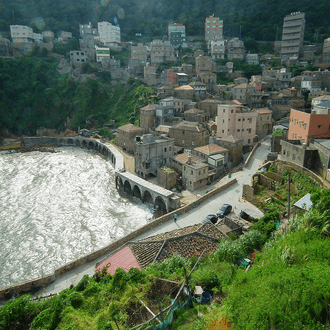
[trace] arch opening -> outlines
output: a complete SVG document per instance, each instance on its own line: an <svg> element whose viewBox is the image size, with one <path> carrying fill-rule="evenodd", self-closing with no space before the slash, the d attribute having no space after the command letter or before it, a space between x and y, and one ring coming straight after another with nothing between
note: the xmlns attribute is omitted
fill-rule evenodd
<svg viewBox="0 0 330 330"><path fill-rule="evenodd" d="M86 140L83 140L82 143L82 147L87 149L87 144Z"/></svg>
<svg viewBox="0 0 330 330"><path fill-rule="evenodd" d="M145 203L152 204L153 206L154 202L151 194L147 189L144 193L143 197L143 201L142 199L143 203Z"/></svg>
<svg viewBox="0 0 330 330"><path fill-rule="evenodd" d="M164 201L162 197L158 196L157 196L154 203L154 207L157 211L158 210L163 213L166 213L167 211L166 203Z"/></svg>
<svg viewBox="0 0 330 330"><path fill-rule="evenodd" d="M68 139L67 141L67 145L70 146L74 146L74 140L72 139Z"/></svg>
<svg viewBox="0 0 330 330"><path fill-rule="evenodd" d="M80 147L81 146L80 141L81 140L76 139L75 141L75 145L76 147Z"/></svg>
<svg viewBox="0 0 330 330"><path fill-rule="evenodd" d="M134 185L133 190L133 197L136 197L140 199L141 200L142 200L142 196L140 188L136 185Z"/></svg>
<svg viewBox="0 0 330 330"><path fill-rule="evenodd" d="M133 193L132 192L132 189L130 184L129 181L126 180L124 183L124 191L129 194Z"/></svg>

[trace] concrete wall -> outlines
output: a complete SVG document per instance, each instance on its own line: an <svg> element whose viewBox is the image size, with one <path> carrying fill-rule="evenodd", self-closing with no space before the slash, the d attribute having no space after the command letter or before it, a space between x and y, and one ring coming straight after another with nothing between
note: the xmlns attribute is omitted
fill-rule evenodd
<svg viewBox="0 0 330 330"><path fill-rule="evenodd" d="M254 147L247 158L244 164L245 168L247 166L252 157L259 146L261 145L259 141Z"/></svg>
<svg viewBox="0 0 330 330"><path fill-rule="evenodd" d="M49 284L57 279L58 277L79 266L85 264L103 256L116 249L117 249L129 241L133 240L140 235L151 229L156 227L163 223L173 219L175 213L178 215L186 213L198 205L237 182L238 180L234 179L223 185L213 190L199 198L194 202L172 212L166 214L156 219L150 223L140 228L120 239L119 239L103 248L92 253L84 256L65 265L57 269L51 274L40 277L36 279L8 287L2 288L0 291L0 299L9 299L15 293L24 293L29 292L35 289ZM43 143L50 143L51 138L26 138L26 143L32 145L33 141L40 145L40 140L47 141Z"/></svg>

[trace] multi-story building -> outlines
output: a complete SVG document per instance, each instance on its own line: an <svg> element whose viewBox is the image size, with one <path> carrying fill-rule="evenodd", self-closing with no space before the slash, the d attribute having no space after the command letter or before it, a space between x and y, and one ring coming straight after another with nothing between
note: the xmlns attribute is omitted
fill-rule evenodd
<svg viewBox="0 0 330 330"><path fill-rule="evenodd" d="M220 39L218 40L212 40L211 43L211 54L212 60L217 59L224 59L225 57L225 52L226 40L224 39Z"/></svg>
<svg viewBox="0 0 330 330"><path fill-rule="evenodd" d="M99 36L95 37L105 45L115 45L121 43L121 31L119 26L112 25L111 23L105 21L103 22L98 22L98 32Z"/></svg>
<svg viewBox="0 0 330 330"><path fill-rule="evenodd" d="M290 140L302 140L308 144L310 137L321 138L330 138L330 114L320 114L313 110L311 114L296 110L291 109L290 115L289 128L287 138Z"/></svg>
<svg viewBox="0 0 330 330"><path fill-rule="evenodd" d="M238 39L240 38L233 38L229 40L228 41L226 45L226 50L227 58L228 60L237 59L242 59L242 61L245 57L245 51L244 42L240 40Z"/></svg>
<svg viewBox="0 0 330 330"><path fill-rule="evenodd" d="M243 156L242 158L243 152L243 139L231 135L217 140L218 145L228 150L229 154L228 159L228 168L234 167L241 163Z"/></svg>
<svg viewBox="0 0 330 330"><path fill-rule="evenodd" d="M169 137L174 138L176 146L179 146L185 148L193 148L204 145L208 143L209 133L208 131L202 124L194 122L181 121L181 122L174 126L170 127L169 132Z"/></svg>
<svg viewBox="0 0 330 330"><path fill-rule="evenodd" d="M305 14L298 12L294 12L284 18L283 25L282 39L281 46L281 61L289 60L291 58L298 59L302 53L303 49L303 45L305 25Z"/></svg>
<svg viewBox="0 0 330 330"><path fill-rule="evenodd" d="M184 46L184 45L186 42L186 35L180 32L172 32L169 38L171 46L175 47Z"/></svg>
<svg viewBox="0 0 330 330"><path fill-rule="evenodd" d="M116 140L116 144L120 147L130 152L134 152L135 148L136 137L138 136L142 136L145 132L144 128L136 126L130 123L125 125L118 128L117 129Z"/></svg>
<svg viewBox="0 0 330 330"><path fill-rule="evenodd" d="M61 31L58 40L63 42L66 43L71 39L72 39L72 33L67 31Z"/></svg>
<svg viewBox="0 0 330 330"><path fill-rule="evenodd" d="M101 63L101 62L105 60L109 60L110 58L110 51L108 47L101 47L95 46L96 54L96 61Z"/></svg>
<svg viewBox="0 0 330 330"><path fill-rule="evenodd" d="M202 83L206 84L208 93L213 91L216 84L216 81L217 77L215 73L207 71L203 71L198 74L198 77Z"/></svg>
<svg viewBox="0 0 330 330"><path fill-rule="evenodd" d="M11 37L13 43L25 42L26 43L32 43L34 42L33 29L27 26L17 25L10 25Z"/></svg>
<svg viewBox="0 0 330 330"><path fill-rule="evenodd" d="M147 47L142 44L144 43L138 43L137 46L131 46L131 60L138 60L140 63L140 65L145 66L147 61L148 55L147 51Z"/></svg>
<svg viewBox="0 0 330 330"><path fill-rule="evenodd" d="M324 40L323 49L323 54L330 54L330 38L328 38Z"/></svg>
<svg viewBox="0 0 330 330"><path fill-rule="evenodd" d="M311 92L321 91L321 80L316 77L303 76L301 82L301 89Z"/></svg>
<svg viewBox="0 0 330 330"><path fill-rule="evenodd" d="M98 34L97 28L93 28L91 23L89 21L89 24L79 24L79 31L81 36L88 35L90 35L97 36Z"/></svg>
<svg viewBox="0 0 330 330"><path fill-rule="evenodd" d="M245 83L233 87L232 92L232 96L234 100L237 100L241 102L246 103L246 101L248 94L253 93L256 91L255 87L252 85Z"/></svg>
<svg viewBox="0 0 330 330"><path fill-rule="evenodd" d="M150 52L150 56L151 64L153 65L157 65L162 62L167 61L167 62L171 61L174 62L175 60L174 51L174 47L172 47L169 43L165 43L160 40L155 40L151 43Z"/></svg>
<svg viewBox="0 0 330 330"><path fill-rule="evenodd" d="M207 92L207 85L201 82L194 82L189 85L192 86L194 88L195 92L195 96L204 97L206 96Z"/></svg>
<svg viewBox="0 0 330 330"><path fill-rule="evenodd" d="M175 23L173 24L168 24L168 35L169 39L171 37L171 33L173 33L180 32L180 33L185 35L186 34L185 30L185 26L183 24L179 23Z"/></svg>
<svg viewBox="0 0 330 330"><path fill-rule="evenodd" d="M249 109L244 109L242 105L238 102L234 102L235 104L218 104L217 129L217 137L222 138L232 135L238 138L243 139L243 145L247 145L252 146L255 138L256 132L256 125L258 114L257 112L253 112Z"/></svg>
<svg viewBox="0 0 330 330"><path fill-rule="evenodd" d="M75 63L83 63L87 61L87 56L85 51L73 50L74 51L70 51L70 62Z"/></svg>
<svg viewBox="0 0 330 330"><path fill-rule="evenodd" d="M42 43L43 41L43 35L39 33L33 33L33 38L35 43Z"/></svg>
<svg viewBox="0 0 330 330"><path fill-rule="evenodd" d="M260 109L256 111L258 114L256 126L256 134L258 138L259 141L272 132L272 113L273 112L268 109Z"/></svg>
<svg viewBox="0 0 330 330"><path fill-rule="evenodd" d="M207 71L212 72L214 67L214 62L213 62L211 57L207 56L198 56L195 61L196 65L196 73L198 74L202 72Z"/></svg>
<svg viewBox="0 0 330 330"><path fill-rule="evenodd" d="M43 31L42 33L44 41L47 42L53 42L54 40L54 33L51 31Z"/></svg>
<svg viewBox="0 0 330 330"><path fill-rule="evenodd" d="M155 104L148 104L147 106L140 108L140 127L145 129L146 134L150 133L150 132L153 128L155 124L156 106Z"/></svg>
<svg viewBox="0 0 330 330"><path fill-rule="evenodd" d="M259 55L257 54L246 54L246 58L245 59L247 64L252 65L258 65L259 63Z"/></svg>
<svg viewBox="0 0 330 330"><path fill-rule="evenodd" d="M210 45L211 40L218 40L223 38L223 20L221 20L217 17L214 17L214 15L207 17L205 21L205 40L208 45Z"/></svg>
<svg viewBox="0 0 330 330"><path fill-rule="evenodd" d="M159 136L155 137L151 134L145 134L139 139L135 142L135 171L137 174L147 180L151 175L157 176L157 168L170 164L170 159L174 154L174 139L168 138L163 136Z"/></svg>

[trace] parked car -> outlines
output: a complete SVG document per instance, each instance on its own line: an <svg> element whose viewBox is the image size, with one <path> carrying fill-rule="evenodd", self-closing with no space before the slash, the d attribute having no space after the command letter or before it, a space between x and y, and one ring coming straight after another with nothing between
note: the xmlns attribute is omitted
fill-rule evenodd
<svg viewBox="0 0 330 330"><path fill-rule="evenodd" d="M204 218L203 222L211 221L213 224L217 223L218 217L214 214L211 214L207 215L205 219Z"/></svg>
<svg viewBox="0 0 330 330"><path fill-rule="evenodd" d="M223 218L223 217L231 212L232 208L232 206L228 204L223 204L219 209L217 213L217 215L219 218Z"/></svg>

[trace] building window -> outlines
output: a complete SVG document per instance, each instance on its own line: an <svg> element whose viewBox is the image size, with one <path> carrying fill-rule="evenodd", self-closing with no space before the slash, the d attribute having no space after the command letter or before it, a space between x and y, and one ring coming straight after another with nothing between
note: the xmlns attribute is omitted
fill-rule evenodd
<svg viewBox="0 0 330 330"><path fill-rule="evenodd" d="M240 132L240 129L237 129L237 132Z"/></svg>
<svg viewBox="0 0 330 330"><path fill-rule="evenodd" d="M183 136L185 133L185 131L182 131Z"/></svg>
<svg viewBox="0 0 330 330"><path fill-rule="evenodd" d="M224 133L224 130L222 130L222 133ZM330 128L330 127L329 126L329 128Z"/></svg>
<svg viewBox="0 0 330 330"><path fill-rule="evenodd" d="M306 124L303 124L303 128L306 129ZM329 128L330 130L330 125Z"/></svg>
<svg viewBox="0 0 330 330"><path fill-rule="evenodd" d="M166 150L168 149L164 148L164 152L168 151Z"/></svg>
<svg viewBox="0 0 330 330"><path fill-rule="evenodd" d="M292 138L294 138L294 133L292 133Z"/></svg>
<svg viewBox="0 0 330 330"><path fill-rule="evenodd" d="M231 110L231 113L233 113L233 110Z"/></svg>
<svg viewBox="0 0 330 330"><path fill-rule="evenodd" d="M248 144L250 144L250 139L248 139Z"/></svg>
<svg viewBox="0 0 330 330"><path fill-rule="evenodd" d="M301 122L299 120L299 127L301 127Z"/></svg>
<svg viewBox="0 0 330 330"><path fill-rule="evenodd" d="M238 120L239 121L241 121L240 117Z"/></svg>
<svg viewBox="0 0 330 330"><path fill-rule="evenodd" d="M318 125L318 128L321 128L321 125Z"/></svg>
<svg viewBox="0 0 330 330"><path fill-rule="evenodd" d="M225 109L223 109L223 113L225 113Z"/></svg>
<svg viewBox="0 0 330 330"><path fill-rule="evenodd" d="M295 126L296 121L294 118L293 123Z"/></svg>
<svg viewBox="0 0 330 330"><path fill-rule="evenodd" d="M295 154L292 155L292 160L295 160Z"/></svg>
<svg viewBox="0 0 330 330"><path fill-rule="evenodd" d="M242 132L244 132L244 129L242 129Z"/></svg>
<svg viewBox="0 0 330 330"><path fill-rule="evenodd" d="M193 175L193 170L191 170L191 175Z"/></svg>
<svg viewBox="0 0 330 330"><path fill-rule="evenodd" d="M184 165L184 170L185 172L186 168Z"/></svg>

